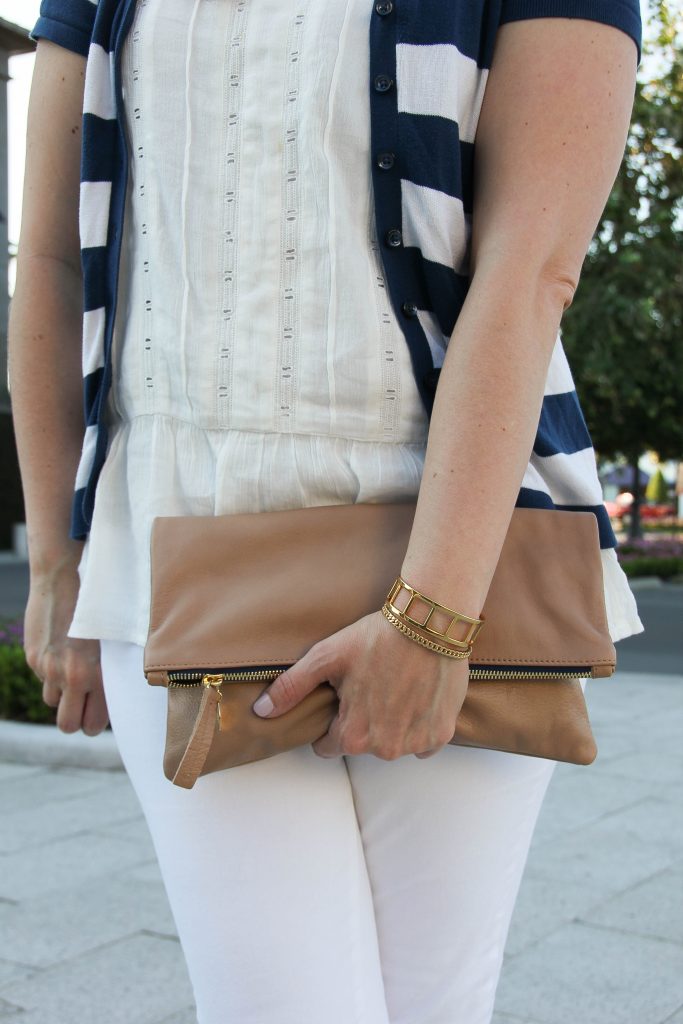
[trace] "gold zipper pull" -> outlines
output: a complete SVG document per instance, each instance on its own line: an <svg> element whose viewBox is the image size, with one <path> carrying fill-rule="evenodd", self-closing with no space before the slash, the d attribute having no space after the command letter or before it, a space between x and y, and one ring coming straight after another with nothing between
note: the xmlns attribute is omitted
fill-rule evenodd
<svg viewBox="0 0 683 1024"><path fill-rule="evenodd" d="M220 688L224 680L224 674L207 674L202 677L202 683L207 687L215 687L217 696L216 711L216 726L220 731L221 727L220 704L222 697L222 692Z"/></svg>

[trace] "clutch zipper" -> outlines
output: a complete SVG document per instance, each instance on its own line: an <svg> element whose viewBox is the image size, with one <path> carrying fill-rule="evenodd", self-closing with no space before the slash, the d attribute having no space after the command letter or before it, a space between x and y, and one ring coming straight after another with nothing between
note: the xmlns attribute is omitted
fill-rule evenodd
<svg viewBox="0 0 683 1024"><path fill-rule="evenodd" d="M173 670L168 672L168 687L189 687L203 685L219 687L224 683L231 682L272 681L291 665L283 665L276 667L257 667L249 669L224 669L216 672L202 669L188 670ZM515 666L500 668L493 666L470 667L469 675L471 680L496 681L510 679L532 680L537 679L564 679L593 678L593 669L589 667L570 667L562 669L547 669L543 667Z"/></svg>
<svg viewBox="0 0 683 1024"><path fill-rule="evenodd" d="M285 665L278 667L242 670L234 669L228 669L216 671L202 670L173 670L168 672L168 685L175 687L195 686L202 684L220 687L226 681L236 682L249 681L266 681L273 680L285 670L290 665Z"/></svg>
<svg viewBox="0 0 683 1024"><path fill-rule="evenodd" d="M474 680L491 681L514 679L530 680L537 679L576 679L589 677L593 678L593 667L571 667L564 669L547 669L543 667L532 668L528 666L510 667L502 669L494 666L480 666L470 668L469 677Z"/></svg>

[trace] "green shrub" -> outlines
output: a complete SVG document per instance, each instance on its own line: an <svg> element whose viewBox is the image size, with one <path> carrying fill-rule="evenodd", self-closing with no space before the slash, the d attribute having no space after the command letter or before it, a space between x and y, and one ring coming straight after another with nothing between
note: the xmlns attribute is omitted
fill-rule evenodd
<svg viewBox="0 0 683 1024"><path fill-rule="evenodd" d="M624 571L628 577L657 576L666 579L683 574L683 557L670 556L672 557L637 557L621 563Z"/></svg>
<svg viewBox="0 0 683 1024"><path fill-rule="evenodd" d="M644 533L655 533L659 532L676 534L683 533L683 519L670 516L657 521L645 521L641 523L642 528Z"/></svg>
<svg viewBox="0 0 683 1024"><path fill-rule="evenodd" d="M26 722L55 724L57 709L47 706L42 699L42 683L27 664L22 643L22 630L21 623L11 621L0 624L0 718Z"/></svg>

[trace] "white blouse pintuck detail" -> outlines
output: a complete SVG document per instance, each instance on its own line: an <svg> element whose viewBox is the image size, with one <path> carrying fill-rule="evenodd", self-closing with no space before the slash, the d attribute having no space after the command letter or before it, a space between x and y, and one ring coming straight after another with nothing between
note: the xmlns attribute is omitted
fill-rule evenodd
<svg viewBox="0 0 683 1024"><path fill-rule="evenodd" d="M283 139L283 159L281 171L281 193L280 231L281 239L279 299L278 306L278 366L277 385L274 391L274 417L279 429L292 429L295 422L296 374L299 352L298 282L299 208L300 203L298 126L301 46L306 11L297 14L291 19L287 39L285 84L282 121Z"/></svg>
<svg viewBox="0 0 683 1024"><path fill-rule="evenodd" d="M248 11L248 0L242 0L236 6L234 20L229 29L229 42L226 35L227 46L222 97L223 154L222 207L222 227L219 258L222 266L222 297L216 365L216 422L223 425L230 423L231 408L235 320L235 296L237 271L235 250L239 209L240 125L243 83L244 41Z"/></svg>

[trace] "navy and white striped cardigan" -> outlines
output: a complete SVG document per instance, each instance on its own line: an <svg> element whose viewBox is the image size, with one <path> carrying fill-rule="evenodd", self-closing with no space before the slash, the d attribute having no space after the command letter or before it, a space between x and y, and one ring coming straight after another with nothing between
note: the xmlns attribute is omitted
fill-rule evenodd
<svg viewBox="0 0 683 1024"><path fill-rule="evenodd" d="M408 345L419 393L430 414L442 356L469 287L467 268L473 195L472 171L476 128L498 26L504 22L542 16L587 18L615 26L631 36L641 61L641 24L638 0L375 0L370 15L370 96L372 177L377 229L389 293ZM45 38L87 57L83 114L79 225L84 289L82 360L84 383L84 441L75 483L70 536L84 540L90 529L97 481L107 453L106 399L111 383L111 349L129 157L124 129L120 63L120 48L133 19L136 0L44 0L30 38ZM541 415L530 459L516 505L593 511L597 515L601 548L614 547L617 542L603 503L592 444L558 333L547 378Z"/></svg>

